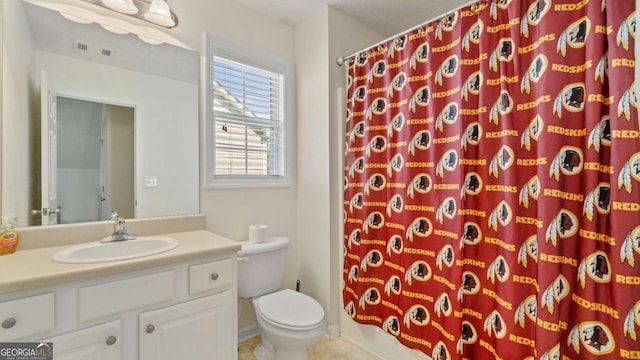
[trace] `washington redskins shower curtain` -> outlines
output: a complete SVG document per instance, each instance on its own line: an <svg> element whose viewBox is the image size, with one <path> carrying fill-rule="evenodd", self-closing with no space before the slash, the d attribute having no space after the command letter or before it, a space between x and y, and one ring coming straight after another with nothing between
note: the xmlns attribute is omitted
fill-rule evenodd
<svg viewBox="0 0 640 360"><path fill-rule="evenodd" d="M408 347L415 348L436 359L640 359L640 151L640 137L634 80L636 21L634 0L492 0L475 3L355 56L348 62L344 184L344 247L343 294L345 311L357 322L379 326Z"/></svg>

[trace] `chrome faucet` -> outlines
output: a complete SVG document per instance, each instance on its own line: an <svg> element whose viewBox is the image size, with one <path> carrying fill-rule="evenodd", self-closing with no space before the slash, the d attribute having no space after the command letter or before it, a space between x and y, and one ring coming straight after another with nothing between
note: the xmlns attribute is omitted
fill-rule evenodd
<svg viewBox="0 0 640 360"><path fill-rule="evenodd" d="M104 243L109 242L123 241L126 240L132 240L136 238L136 235L127 233L127 226L124 218L119 216L116 211L113 211L108 219L114 221L114 232L100 241Z"/></svg>

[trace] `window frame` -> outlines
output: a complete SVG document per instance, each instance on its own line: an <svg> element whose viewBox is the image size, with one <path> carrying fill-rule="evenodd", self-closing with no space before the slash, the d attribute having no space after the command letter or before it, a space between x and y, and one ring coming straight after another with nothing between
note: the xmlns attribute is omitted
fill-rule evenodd
<svg viewBox="0 0 640 360"><path fill-rule="evenodd" d="M205 132L205 154L204 158L205 176L205 188L258 188L291 187L292 156L291 143L292 124L291 117L292 112L291 107L292 75L291 62L284 58L260 50L244 47L219 39L208 34L205 36L206 48L205 70L206 82L206 94L205 105L206 109ZM282 75L283 96L282 101L283 122L282 126L283 130L282 144L283 150L283 176L271 178L266 176L215 177L216 161L216 130L213 106L212 66L214 55L229 60Z"/></svg>

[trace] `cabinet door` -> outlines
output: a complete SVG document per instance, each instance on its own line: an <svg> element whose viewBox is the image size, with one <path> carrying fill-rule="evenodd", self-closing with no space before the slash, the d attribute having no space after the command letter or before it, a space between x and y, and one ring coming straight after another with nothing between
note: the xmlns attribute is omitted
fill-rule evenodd
<svg viewBox="0 0 640 360"><path fill-rule="evenodd" d="M53 357L57 360L118 360L122 359L122 336L120 319L93 327L80 330L45 340L44 341L53 343Z"/></svg>
<svg viewBox="0 0 640 360"><path fill-rule="evenodd" d="M152 311L141 313L139 317L139 342L140 360L174 360L178 359L201 360L225 360L237 358L236 339L236 320L233 311L233 299L229 290L221 293Z"/></svg>

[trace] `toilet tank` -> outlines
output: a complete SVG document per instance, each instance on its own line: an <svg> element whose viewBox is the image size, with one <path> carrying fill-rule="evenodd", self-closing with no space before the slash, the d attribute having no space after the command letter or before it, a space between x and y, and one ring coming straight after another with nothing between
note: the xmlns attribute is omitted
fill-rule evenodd
<svg viewBox="0 0 640 360"><path fill-rule="evenodd" d="M238 297L251 298L263 295L279 290L283 281L287 258L287 252L289 240L283 237L272 237L262 243L254 243L246 241L240 243L242 247L238 254Z"/></svg>

